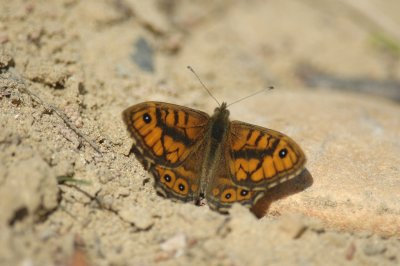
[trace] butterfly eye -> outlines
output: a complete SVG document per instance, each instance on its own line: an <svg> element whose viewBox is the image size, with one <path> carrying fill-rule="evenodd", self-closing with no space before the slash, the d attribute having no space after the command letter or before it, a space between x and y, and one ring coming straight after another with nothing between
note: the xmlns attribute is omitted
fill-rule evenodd
<svg viewBox="0 0 400 266"><path fill-rule="evenodd" d="M147 113L144 113L146 114L143 114L143 121L148 124L148 122L149 124L152 120L151 116Z"/></svg>
<svg viewBox="0 0 400 266"><path fill-rule="evenodd" d="M285 147L283 150L282 148L279 152L279 156L281 159L285 158L288 152L288 151Z"/></svg>
<svg viewBox="0 0 400 266"><path fill-rule="evenodd" d="M169 181L170 183L172 179L170 175L166 174L165 176L164 174L164 180L169 183Z"/></svg>

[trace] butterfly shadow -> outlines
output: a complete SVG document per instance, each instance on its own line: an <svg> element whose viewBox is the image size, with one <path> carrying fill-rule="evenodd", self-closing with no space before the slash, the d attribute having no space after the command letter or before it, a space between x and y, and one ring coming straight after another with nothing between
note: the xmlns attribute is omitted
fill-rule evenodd
<svg viewBox="0 0 400 266"><path fill-rule="evenodd" d="M268 190L265 196L258 201L251 209L254 215L258 218L260 218L266 215L270 206L272 202L285 198L289 196L300 192L311 186L313 183L313 179L311 173L306 169L304 169L301 174L294 178L290 180Z"/></svg>

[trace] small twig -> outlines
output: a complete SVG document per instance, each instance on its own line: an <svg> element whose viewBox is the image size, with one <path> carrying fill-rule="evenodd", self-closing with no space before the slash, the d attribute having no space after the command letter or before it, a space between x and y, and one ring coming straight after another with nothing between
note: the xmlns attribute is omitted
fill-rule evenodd
<svg viewBox="0 0 400 266"><path fill-rule="evenodd" d="M47 110L51 110L53 112L62 119L67 126L73 131L82 139L88 143L94 150L100 154L102 154L99 147L91 140L87 137L74 125L70 122L68 117L60 110L56 107L50 104L44 102L39 96L32 92L28 89L25 82L15 70L16 69L10 68L9 70L13 77L15 81L21 85L23 86L18 86L18 90L20 90L30 96L32 100L36 101L38 103L42 106Z"/></svg>
<svg viewBox="0 0 400 266"><path fill-rule="evenodd" d="M71 184L84 185L90 185L91 183L91 182L86 180L80 179L76 179L72 177L68 176L57 176L56 179L58 184L71 183Z"/></svg>

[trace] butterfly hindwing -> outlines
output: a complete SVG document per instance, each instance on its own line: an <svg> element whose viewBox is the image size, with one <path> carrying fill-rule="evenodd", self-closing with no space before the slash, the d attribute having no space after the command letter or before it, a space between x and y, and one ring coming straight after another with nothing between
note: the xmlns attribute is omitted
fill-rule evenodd
<svg viewBox="0 0 400 266"><path fill-rule="evenodd" d="M150 167L150 171L153 175L155 179L155 186L157 191L163 196L167 198L177 199L183 201L196 201L199 197L199 193L201 169L204 158L204 153L205 143L201 143L186 159L179 167L169 168L154 164Z"/></svg>
<svg viewBox="0 0 400 266"><path fill-rule="evenodd" d="M221 157L218 163L219 166L216 170L215 175L211 183L209 184L207 194L206 192L206 197L208 205L213 209L223 213L226 213L233 203L237 202L250 208L264 193L263 191L259 191L255 190L250 187L237 184L233 182L233 178L230 172L228 163L229 157L228 149L225 148L225 156Z"/></svg>

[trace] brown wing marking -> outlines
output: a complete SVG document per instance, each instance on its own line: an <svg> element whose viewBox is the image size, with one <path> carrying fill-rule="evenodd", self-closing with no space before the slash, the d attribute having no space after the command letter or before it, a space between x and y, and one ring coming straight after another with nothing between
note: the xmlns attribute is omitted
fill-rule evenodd
<svg viewBox="0 0 400 266"><path fill-rule="evenodd" d="M216 171L215 176L208 188L206 195L207 202L209 206L213 209L223 213L227 212L233 203L237 202L248 207L250 207L255 204L255 202L263 196L265 192L255 190L250 187L243 185L239 185L233 182L233 178L230 176L229 165L226 160L229 160L228 152L221 160L218 168Z"/></svg>
<svg viewBox="0 0 400 266"><path fill-rule="evenodd" d="M156 179L156 188L159 193L166 197L177 198L181 200L186 201L193 199L195 194L198 190L198 184L197 175L192 171L187 170L182 166L172 169L165 168L160 166L155 166L152 172Z"/></svg>
<svg viewBox="0 0 400 266"><path fill-rule="evenodd" d="M300 147L291 139L287 136L279 132L237 121L233 121L231 125L230 150L230 154L229 169L235 183L240 184L251 184L258 189L262 190L282 182L299 174L304 167L306 159L304 154Z"/></svg>
<svg viewBox="0 0 400 266"><path fill-rule="evenodd" d="M185 107L176 105L158 102L145 102L130 107L123 112L123 118L135 143L135 147L132 149L136 156L144 158L152 163L170 167L178 165L184 161L198 144L201 142L208 124L209 116L205 113Z"/></svg>
<svg viewBox="0 0 400 266"><path fill-rule="evenodd" d="M205 157L204 153L205 149L204 143L200 144L192 154L180 165L173 168L169 168L154 164L151 166L150 171L153 175L155 179L155 186L157 191L162 195L166 197L183 201L188 201L197 200L199 197L199 191L200 179L202 163Z"/></svg>

